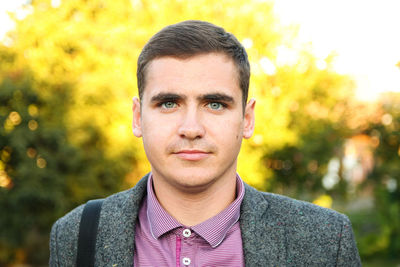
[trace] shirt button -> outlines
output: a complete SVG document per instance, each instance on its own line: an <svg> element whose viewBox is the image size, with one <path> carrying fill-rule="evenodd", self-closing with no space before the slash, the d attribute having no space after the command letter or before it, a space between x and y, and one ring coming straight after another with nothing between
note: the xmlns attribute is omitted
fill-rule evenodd
<svg viewBox="0 0 400 267"><path fill-rule="evenodd" d="M191 263L191 262L190 258L186 257L185 256L182 260L183 264L187 266Z"/></svg>
<svg viewBox="0 0 400 267"><path fill-rule="evenodd" d="M183 236L186 237L190 237L191 236L191 232L190 229L185 229L183 232Z"/></svg>

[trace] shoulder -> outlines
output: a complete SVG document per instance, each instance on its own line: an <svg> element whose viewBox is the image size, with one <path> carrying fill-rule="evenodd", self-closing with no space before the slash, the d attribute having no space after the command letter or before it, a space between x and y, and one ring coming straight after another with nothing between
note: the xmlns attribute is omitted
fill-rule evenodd
<svg viewBox="0 0 400 267"><path fill-rule="evenodd" d="M70 234L79 231L79 224L81 217L85 204L82 204L72 210L56 221L54 225L53 224L53 229L60 234L66 232ZM128 201L133 189L122 191L115 194L109 196L103 199L103 204L102 213L107 212L107 207L113 206L115 208L111 210L117 211L118 207L123 206L126 201Z"/></svg>
<svg viewBox="0 0 400 267"><path fill-rule="evenodd" d="M294 261L306 263L311 266L317 265L322 266L330 265L345 266L360 266L360 261L351 225L350 221L347 216L331 209L321 207L311 203L276 194L270 193L260 192L248 186L246 188L247 199L245 202L246 211L242 214L250 215L257 220L255 230L267 240L269 236L274 235L273 240L280 240L287 261Z"/></svg>
<svg viewBox="0 0 400 267"><path fill-rule="evenodd" d="M137 204L141 204L140 203L145 193L146 188L147 176L146 176L138 182L133 188L113 194L105 198L104 199L101 212L102 217L110 213L117 213L125 207ZM84 204L77 207L56 221L57 222L53 225L53 229L59 231L64 229L68 232L72 233L73 232L78 231L79 225L80 220L84 206Z"/></svg>
<svg viewBox="0 0 400 267"><path fill-rule="evenodd" d="M253 202L252 205L260 205L260 202L264 202L264 210L258 212L264 213L264 215L268 214L268 217L273 217L278 219L287 226L296 226L311 227L318 226L318 228L324 228L327 226L332 227L332 225L338 226L339 228L343 226L343 223L349 223L349 220L347 216L332 209L324 208L308 202L295 199L285 196L277 194L257 191L257 190L247 185L246 189L249 193L250 198L249 202Z"/></svg>
<svg viewBox="0 0 400 267"><path fill-rule="evenodd" d="M322 207L309 202L299 200L276 194L270 193L262 193L263 197L269 204L269 209L277 215L286 221L290 222L295 223L296 221L306 225L308 224L312 225L316 223L322 226L326 224L332 223L341 225L343 222L348 221L347 216L334 210L327 208Z"/></svg>
<svg viewBox="0 0 400 267"><path fill-rule="evenodd" d="M75 208L59 219L53 224L50 236L50 266L65 265L73 265L76 260L77 246L77 242L79 231L79 227L82 213L85 205L84 204ZM146 188L146 179L142 179L135 187L109 196L104 199L100 216L100 224L104 227L108 227L108 222L118 222L118 218L122 218L121 214L125 214L127 209L133 212L138 209ZM113 221L109 219L113 217Z"/></svg>
<svg viewBox="0 0 400 267"><path fill-rule="evenodd" d="M67 265L71 264L71 267L76 260L77 248L77 242L81 217L85 205L82 204L66 214L55 222L52 227L50 237L50 266ZM128 198L129 194L129 190L128 190L110 196L104 199L103 206L111 206L118 207ZM108 211L102 207L102 213L107 213L111 211Z"/></svg>

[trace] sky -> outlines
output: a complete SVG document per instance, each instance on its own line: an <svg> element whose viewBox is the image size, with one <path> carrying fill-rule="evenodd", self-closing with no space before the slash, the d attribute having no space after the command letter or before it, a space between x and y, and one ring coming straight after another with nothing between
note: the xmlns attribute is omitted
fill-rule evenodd
<svg viewBox="0 0 400 267"><path fill-rule="evenodd" d="M0 40L1 40L8 30L13 28L14 27L14 23L9 17L7 12L10 11L14 11L20 7L22 5L28 1L24 0L1 0L0 3Z"/></svg>
<svg viewBox="0 0 400 267"><path fill-rule="evenodd" d="M304 43L311 42L316 55L323 59L332 51L336 52L338 56L334 65L336 71L343 74L349 74L355 79L357 86L356 96L361 100L370 101L375 99L381 93L387 91L400 92L400 69L396 64L400 62L400 1L394 0L276 0L274 8L282 22L288 24L297 22L300 26L299 37Z"/></svg>
<svg viewBox="0 0 400 267"><path fill-rule="evenodd" d="M274 10L283 24L299 24L299 41L312 44L314 54L323 61L333 50L337 55L334 65L335 70L340 73L351 75L356 83L356 95L358 99L365 101L372 101L377 98L380 93L389 91L400 92L400 69L397 65L400 61L400 21L399 16L400 0L275 0ZM28 0L1 0L0 5L0 39L7 43L4 37L5 33L14 26L13 22L8 18L7 11L14 11ZM30 11L25 9L17 13L17 17L22 17ZM58 6L62 0L52 0L53 5Z"/></svg>

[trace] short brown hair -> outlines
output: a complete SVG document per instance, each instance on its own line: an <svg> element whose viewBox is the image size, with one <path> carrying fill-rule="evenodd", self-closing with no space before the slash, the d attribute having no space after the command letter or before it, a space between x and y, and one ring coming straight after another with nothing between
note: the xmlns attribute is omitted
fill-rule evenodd
<svg viewBox="0 0 400 267"><path fill-rule="evenodd" d="M208 22L195 20L190 20L167 26L153 36L144 47L138 59L137 68L137 82L140 100L142 99L146 81L146 68L150 61L160 57L169 56L181 58L185 58L205 53L223 53L233 60L237 68L239 76L239 85L242 91L243 108L246 106L248 94L250 71L250 66L247 54L244 48L233 34L227 32L222 28Z"/></svg>

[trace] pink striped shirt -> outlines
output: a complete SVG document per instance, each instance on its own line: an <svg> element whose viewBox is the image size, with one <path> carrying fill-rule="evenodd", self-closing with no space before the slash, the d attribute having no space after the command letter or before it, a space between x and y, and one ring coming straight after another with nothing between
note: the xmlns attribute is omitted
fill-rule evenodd
<svg viewBox="0 0 400 267"><path fill-rule="evenodd" d="M237 175L237 197L227 208L215 216L199 224L192 227L187 227L181 224L177 221L162 208L154 193L152 183L152 176L150 174L147 187L147 196L144 200L139 212L139 218L136 226L135 243L134 266L175 266L179 267L194 266L244 266L244 260L240 227L239 228L240 207L244 194L244 187L242 179Z"/></svg>

